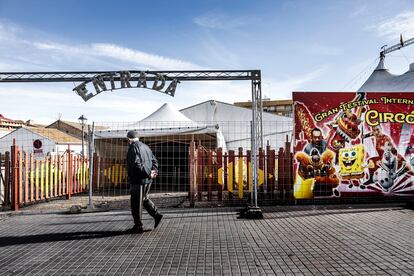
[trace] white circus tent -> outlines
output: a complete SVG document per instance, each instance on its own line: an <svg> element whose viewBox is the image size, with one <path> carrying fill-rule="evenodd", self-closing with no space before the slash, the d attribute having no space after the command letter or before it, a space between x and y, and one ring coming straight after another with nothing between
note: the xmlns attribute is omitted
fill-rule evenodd
<svg viewBox="0 0 414 276"><path fill-rule="evenodd" d="M139 121L126 123L113 123L109 124L103 129L94 132L96 152L102 156L119 156L120 152L125 153L126 135L129 130L135 130L140 134L140 139L147 143L150 141L152 143L178 142L187 144L191 141L202 141L207 142L212 147L222 147L225 149L225 143L224 138L220 130L216 124L209 124L194 122L179 111L169 103L165 103L150 115Z"/></svg>
<svg viewBox="0 0 414 276"><path fill-rule="evenodd" d="M381 58L376 68L369 77L366 81L358 90L358 92L414 92L414 63L409 65L409 70L403 74L399 75L396 75L389 72L384 63L384 58Z"/></svg>

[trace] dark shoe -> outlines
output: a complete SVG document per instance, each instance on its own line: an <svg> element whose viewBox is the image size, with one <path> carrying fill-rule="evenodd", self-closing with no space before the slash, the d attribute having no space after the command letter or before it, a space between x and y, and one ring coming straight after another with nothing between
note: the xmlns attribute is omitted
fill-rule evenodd
<svg viewBox="0 0 414 276"><path fill-rule="evenodd" d="M141 227L139 227L135 225L133 227L127 230L126 229L126 233L131 234L140 234L144 232L144 229Z"/></svg>
<svg viewBox="0 0 414 276"><path fill-rule="evenodd" d="M157 228L157 227L161 221L163 217L163 216L162 214L158 214L155 216L155 220L154 229Z"/></svg>

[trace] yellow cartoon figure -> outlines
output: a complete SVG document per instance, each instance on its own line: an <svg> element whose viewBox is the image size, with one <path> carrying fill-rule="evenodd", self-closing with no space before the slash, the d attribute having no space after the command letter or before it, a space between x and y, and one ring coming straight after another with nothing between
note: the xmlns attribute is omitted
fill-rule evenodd
<svg viewBox="0 0 414 276"><path fill-rule="evenodd" d="M365 153L364 146L361 144L356 146L345 148L340 149L339 153L340 175L342 178L349 179L358 179L364 177L364 159Z"/></svg>

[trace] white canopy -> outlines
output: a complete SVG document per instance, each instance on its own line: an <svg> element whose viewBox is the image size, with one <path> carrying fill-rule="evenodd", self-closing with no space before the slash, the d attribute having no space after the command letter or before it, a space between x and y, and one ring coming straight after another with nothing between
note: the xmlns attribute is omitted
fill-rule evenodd
<svg viewBox="0 0 414 276"><path fill-rule="evenodd" d="M176 109L169 103L165 103L157 110L151 114L140 121L139 122L139 129L167 128L169 129L174 128L190 128L192 129L205 128L205 124L200 125L190 119Z"/></svg>
<svg viewBox="0 0 414 276"><path fill-rule="evenodd" d="M140 121L136 122L119 125L120 124L113 124L105 130L95 131L95 139L122 138L126 138L126 135L129 130L137 130L141 137L150 137L174 135L197 134L208 134L206 133L214 134L217 138L217 145L223 147L225 144L223 136L217 126L213 124L196 123L187 117L168 103L164 103L161 107L151 114Z"/></svg>
<svg viewBox="0 0 414 276"><path fill-rule="evenodd" d="M213 100L210 100L181 110L182 113L195 121L202 121L208 124L218 124L226 142L227 149L232 150L236 150L240 147L251 148L251 129L252 111L251 109L235 106L231 104ZM271 146L277 149L284 146L287 134L290 140L293 129L293 119L288 117L280 116L263 111L262 118L263 143L269 142Z"/></svg>

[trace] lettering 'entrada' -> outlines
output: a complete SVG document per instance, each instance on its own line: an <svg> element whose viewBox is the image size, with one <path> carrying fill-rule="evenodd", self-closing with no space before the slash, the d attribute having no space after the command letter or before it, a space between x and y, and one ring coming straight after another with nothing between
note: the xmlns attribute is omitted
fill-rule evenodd
<svg viewBox="0 0 414 276"><path fill-rule="evenodd" d="M165 93L174 96L178 81L177 79L173 79L168 86L164 91L162 91L166 85L166 81L165 76L159 73L153 74L152 73L140 72L139 77L135 86L131 84L132 77L130 72L126 71L122 71L118 72L108 73L101 74L96 76L90 80L84 82L77 86L73 90L85 101L86 101L104 91L111 90L121 89L126 88L145 88ZM95 89L95 94L91 92L86 88L87 84L92 82ZM147 84L147 76L151 74L152 76L153 85L150 88ZM110 86L110 89L107 88L107 84L104 82L109 82ZM115 86L118 82L119 86Z"/></svg>

